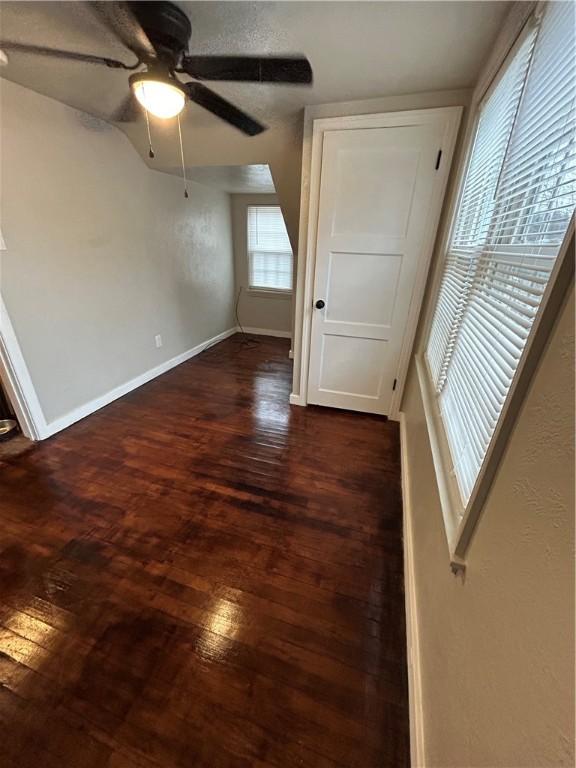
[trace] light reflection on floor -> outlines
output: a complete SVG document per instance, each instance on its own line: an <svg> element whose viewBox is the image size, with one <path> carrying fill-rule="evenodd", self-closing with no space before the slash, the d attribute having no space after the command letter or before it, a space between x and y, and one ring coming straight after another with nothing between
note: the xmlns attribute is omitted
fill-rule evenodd
<svg viewBox="0 0 576 768"><path fill-rule="evenodd" d="M224 599L218 599L210 613L206 626L199 639L197 647L199 654L207 660L216 662L221 661L230 653L241 625L242 611L241 607L237 604Z"/></svg>
<svg viewBox="0 0 576 768"><path fill-rule="evenodd" d="M15 610L3 617L2 624L7 632L0 632L0 652L10 657L33 670L37 671L52 654L61 634L59 630L30 616L21 610Z"/></svg>
<svg viewBox="0 0 576 768"><path fill-rule="evenodd" d="M254 405L253 414L258 427L265 429L270 429L277 430L279 427L284 428L288 428L290 417L290 407L278 398L278 382L267 373L265 376L256 376L254 383Z"/></svg>

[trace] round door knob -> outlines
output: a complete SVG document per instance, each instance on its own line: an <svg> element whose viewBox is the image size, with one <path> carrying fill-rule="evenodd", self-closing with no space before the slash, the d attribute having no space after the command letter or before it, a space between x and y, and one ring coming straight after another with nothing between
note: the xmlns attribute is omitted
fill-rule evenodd
<svg viewBox="0 0 576 768"><path fill-rule="evenodd" d="M325 307L325 303L322 299L316 301L315 306L318 309L322 309Z"/></svg>

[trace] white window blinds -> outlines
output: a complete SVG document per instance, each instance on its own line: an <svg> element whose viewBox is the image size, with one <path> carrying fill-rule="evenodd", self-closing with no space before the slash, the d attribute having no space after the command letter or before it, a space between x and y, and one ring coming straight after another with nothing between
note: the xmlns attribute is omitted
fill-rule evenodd
<svg viewBox="0 0 576 768"><path fill-rule="evenodd" d="M574 5L567 2L547 3L542 18L525 32L501 77L484 102L450 240L426 352L426 356L464 508L471 495L499 419L576 202Z"/></svg>
<svg viewBox="0 0 576 768"><path fill-rule="evenodd" d="M249 283L251 288L257 288L289 291L292 287L292 251L281 210L279 206L249 206L247 214Z"/></svg>

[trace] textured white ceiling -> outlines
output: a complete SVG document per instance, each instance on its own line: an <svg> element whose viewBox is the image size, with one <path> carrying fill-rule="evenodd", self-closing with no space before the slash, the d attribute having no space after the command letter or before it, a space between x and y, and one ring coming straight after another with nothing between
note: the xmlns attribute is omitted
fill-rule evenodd
<svg viewBox="0 0 576 768"><path fill-rule="evenodd" d="M239 194L274 194L275 190L273 179L268 165L263 164L255 165L233 165L193 166L188 168L187 174L189 178L199 183L230 193ZM180 173L180 169L175 168L170 171L176 174Z"/></svg>
<svg viewBox="0 0 576 768"><path fill-rule="evenodd" d="M197 106L189 104L182 119L187 162L191 165L272 163L272 156L289 158L300 142L299 126L304 105L472 87L509 6L508 2L331 2L179 2L193 23L190 50L197 53L305 53L310 59L314 73L313 88L251 84L217 83L214 89L272 128L255 138L247 138ZM97 117L109 119L128 93L128 73L82 63L11 53L8 65L0 69L0 75ZM82 2L1 2L0 9L1 38L133 60ZM175 121L155 121L152 127L157 159L148 161L145 125L142 121L121 126L144 160L161 171L176 172L179 154ZM92 127L84 116L85 126L99 131L96 120Z"/></svg>
<svg viewBox="0 0 576 768"><path fill-rule="evenodd" d="M509 4L498 2L217 2L180 2L192 21L191 51L198 53L305 53L312 63L315 79L313 88L282 86L219 83L216 89L265 121L300 109L307 104L358 99L397 94L468 87L473 84L486 51ZM0 4L2 38L7 39L131 59L81 2L4 2ZM3 76L106 119L127 92L127 73L83 63L57 61L13 52L8 66L2 69ZM209 124L214 119L196 107L198 125Z"/></svg>

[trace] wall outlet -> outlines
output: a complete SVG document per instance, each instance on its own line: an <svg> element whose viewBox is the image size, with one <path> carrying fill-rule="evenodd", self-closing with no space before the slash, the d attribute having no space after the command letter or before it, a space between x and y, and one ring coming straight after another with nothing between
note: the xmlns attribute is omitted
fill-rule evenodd
<svg viewBox="0 0 576 768"><path fill-rule="evenodd" d="M159 334L155 336L155 344L157 348L163 347L162 346L163 342L162 341L162 336Z"/></svg>

